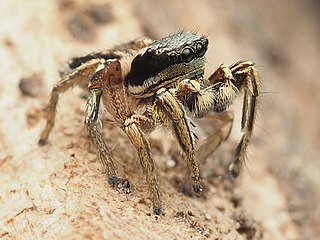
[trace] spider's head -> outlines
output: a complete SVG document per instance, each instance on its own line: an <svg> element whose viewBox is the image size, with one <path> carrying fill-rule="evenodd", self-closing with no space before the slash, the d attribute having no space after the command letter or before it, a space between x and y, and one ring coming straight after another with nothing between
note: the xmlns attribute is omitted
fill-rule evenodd
<svg viewBox="0 0 320 240"><path fill-rule="evenodd" d="M208 46L208 39L203 36L199 36L190 32L180 32L176 34L171 35L153 43L147 47L143 53L137 55L132 62L130 72L125 77L125 84L131 94L140 97L146 97L151 95L160 88L177 81L184 79L196 79L204 75L205 56Z"/></svg>

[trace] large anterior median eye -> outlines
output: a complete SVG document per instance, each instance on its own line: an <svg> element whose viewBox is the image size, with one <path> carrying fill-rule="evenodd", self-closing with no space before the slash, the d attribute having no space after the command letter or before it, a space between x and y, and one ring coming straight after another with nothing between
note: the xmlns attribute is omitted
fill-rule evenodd
<svg viewBox="0 0 320 240"><path fill-rule="evenodd" d="M185 47L181 53L181 57L184 62L190 62L194 57L194 53L191 48L187 47L186 48Z"/></svg>

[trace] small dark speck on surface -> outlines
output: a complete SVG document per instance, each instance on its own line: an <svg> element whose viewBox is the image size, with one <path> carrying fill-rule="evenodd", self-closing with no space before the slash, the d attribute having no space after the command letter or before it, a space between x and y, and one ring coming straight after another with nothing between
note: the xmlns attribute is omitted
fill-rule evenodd
<svg viewBox="0 0 320 240"><path fill-rule="evenodd" d="M114 19L111 6L108 4L104 4L102 5L90 5L86 11L86 13L95 23L100 24L104 24L108 23Z"/></svg>
<svg viewBox="0 0 320 240"><path fill-rule="evenodd" d="M67 28L71 35L76 39L82 41L88 42L94 40L96 36L95 26L93 22L89 17L84 14L76 12L69 19L67 24Z"/></svg>
<svg viewBox="0 0 320 240"><path fill-rule="evenodd" d="M14 46L14 44L11 39L8 38L4 40L4 45L9 48L13 48Z"/></svg>
<svg viewBox="0 0 320 240"><path fill-rule="evenodd" d="M19 89L23 95L32 97L36 97L40 95L42 86L42 77L38 74L33 74L30 76L26 77L22 77L19 82L19 86L18 84Z"/></svg>
<svg viewBox="0 0 320 240"><path fill-rule="evenodd" d="M58 0L58 5L61 10L65 10L65 9L74 7L75 4L73 0L60 0L59 2Z"/></svg>
<svg viewBox="0 0 320 240"><path fill-rule="evenodd" d="M76 39L80 41L88 42L94 40L97 34L98 27L102 25L110 22L114 19L111 6L107 4L95 4L87 6L85 9L81 9L77 11L72 11L72 12L67 22L67 28L71 35Z"/></svg>

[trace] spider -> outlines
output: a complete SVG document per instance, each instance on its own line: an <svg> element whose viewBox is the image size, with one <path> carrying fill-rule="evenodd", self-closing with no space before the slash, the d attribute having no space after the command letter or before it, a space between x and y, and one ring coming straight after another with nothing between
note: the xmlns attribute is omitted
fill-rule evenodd
<svg viewBox="0 0 320 240"><path fill-rule="evenodd" d="M149 142L145 135L160 125L165 128L171 129L184 156L190 171L192 186L195 193L200 194L203 190L194 142L194 136L191 129L192 123L188 117L202 118L212 112L218 112L225 111L233 102L240 92L244 92L241 123L242 137L235 151L235 160L230 166L229 172L235 178L239 175L252 134L258 101L260 83L260 79L254 63L249 61L239 61L228 67L222 64L209 78L204 78L205 56L209 42L205 36L200 36L195 33L182 31L156 41L146 38L139 38L124 44L120 44L109 50L90 54L69 60L69 72L52 89L50 101L47 108L47 120L46 125L40 136L39 144L44 146L53 127L56 113L56 109L60 94L77 85L84 86L89 90L89 96L87 100L85 122L89 135L99 151L101 160L106 167L108 183L113 186L129 185L126 179L120 178L117 174L114 163L114 158L106 144L100 128L99 110L101 101L108 112L112 114L115 122L124 132L136 149L147 181L152 200L154 213L158 215L162 213L159 186L155 169L155 165ZM212 153L215 149L205 149Z"/></svg>

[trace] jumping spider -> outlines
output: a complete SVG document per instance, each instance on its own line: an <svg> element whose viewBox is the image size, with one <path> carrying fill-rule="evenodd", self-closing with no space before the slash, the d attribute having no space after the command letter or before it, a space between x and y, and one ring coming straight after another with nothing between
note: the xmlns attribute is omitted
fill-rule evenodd
<svg viewBox="0 0 320 240"><path fill-rule="evenodd" d="M233 102L240 92L244 91L241 126L243 133L241 140L235 151L235 160L230 167L230 172L233 177L237 177L243 164L247 148L251 138L257 107L259 92L260 80L254 63L247 61L239 61L228 67L221 65L208 79L204 78L205 56L209 43L207 38L190 32L180 32L155 41L143 38L119 45L110 50L94 53L70 60L69 65L70 73L61 79L54 87L51 94L50 102L47 108L47 122L39 141L40 146L45 144L52 129L56 113L56 108L60 94L77 85L86 86L89 91L86 110L85 123L91 138L99 151L101 159L107 169L108 182L112 185L123 184L126 180L118 178L114 164L114 159L103 138L99 123L99 105L101 99L107 111L113 115L115 121L124 132L136 148L142 166L146 176L153 204L154 214L160 214L162 210L158 182L155 170L155 165L149 142L144 135L152 131L156 126L161 125L171 129L185 157L190 170L193 189L198 195L203 191L198 164L195 152L193 134L190 128L191 123L187 115L199 118L206 116L210 112L220 112L226 110ZM205 149L212 153L215 149Z"/></svg>

